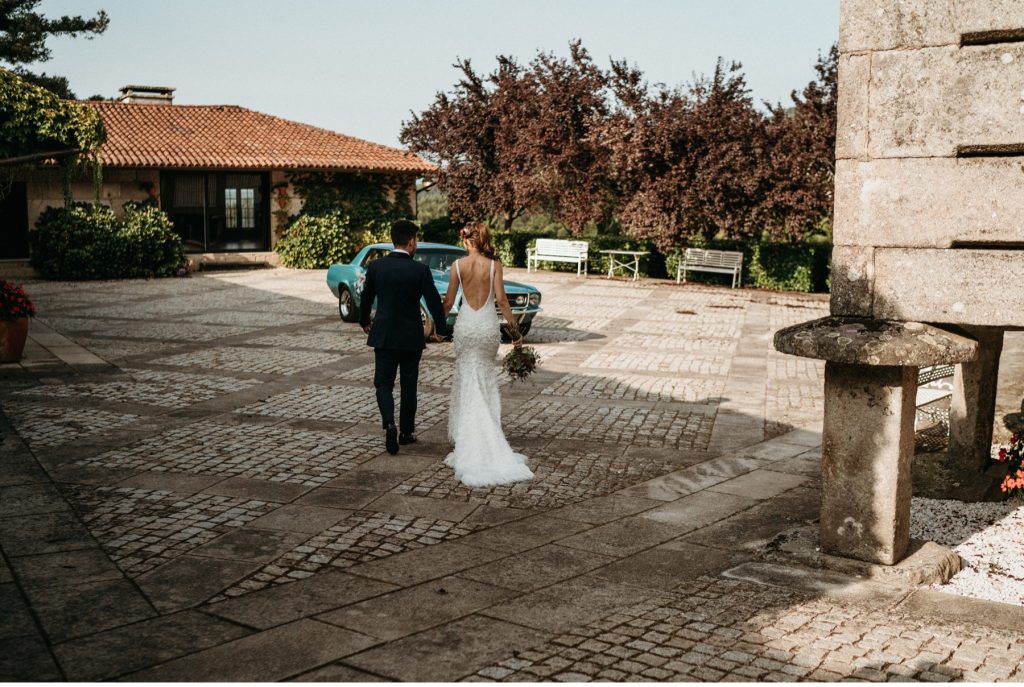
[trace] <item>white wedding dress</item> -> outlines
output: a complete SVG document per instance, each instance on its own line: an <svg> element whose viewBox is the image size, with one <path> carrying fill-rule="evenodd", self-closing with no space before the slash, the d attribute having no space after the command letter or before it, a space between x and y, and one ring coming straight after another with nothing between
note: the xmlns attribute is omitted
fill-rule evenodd
<svg viewBox="0 0 1024 687"><path fill-rule="evenodd" d="M464 294L454 329L455 372L451 391L448 430L454 449L444 461L455 470L455 478L470 487L495 486L533 478L533 474L527 465L527 456L513 451L503 433L501 425L501 407L495 363L500 339L499 324L495 315L494 290L494 260L490 264L490 282L487 299L478 309L471 308ZM457 261L454 266L463 285L461 271Z"/></svg>

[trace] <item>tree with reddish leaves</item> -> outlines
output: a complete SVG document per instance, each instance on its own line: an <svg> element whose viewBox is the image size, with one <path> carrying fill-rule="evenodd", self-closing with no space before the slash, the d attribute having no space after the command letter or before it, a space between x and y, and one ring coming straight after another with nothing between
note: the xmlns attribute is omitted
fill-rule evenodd
<svg viewBox="0 0 1024 687"><path fill-rule="evenodd" d="M661 250L668 250L697 236L707 240L719 236L738 238L753 236L760 231L754 217L765 191L766 141L763 116L755 109L738 63L726 64L720 59L711 78L699 77L686 89L660 87L651 95L639 72L621 63L612 63L612 83L619 109L610 119L604 138L612 147L612 168L620 201L619 217L627 232L636 238L649 239Z"/></svg>
<svg viewBox="0 0 1024 687"><path fill-rule="evenodd" d="M451 95L440 91L430 107L404 124L399 139L411 149L439 166L438 186L446 195L452 219L467 221L485 217L500 217L506 227L527 210L527 204L518 196L514 180L518 177L517 161L511 153L517 146L519 123L516 117L519 110L511 94L521 77L521 67L511 58L499 57L499 69L487 76L478 75L468 60L461 60L454 65L462 74Z"/></svg>
<svg viewBox="0 0 1024 687"><path fill-rule="evenodd" d="M438 185L447 195L451 216L458 220L488 218L507 229L525 212L545 212L578 232L589 222L610 219L612 206L603 168L608 152L590 135L607 117L606 75L597 67L579 41L573 41L568 59L542 52L524 69L513 58L499 55L497 71L480 77L466 60L455 65L463 73L452 94L439 93L428 109L402 125L401 141L439 166Z"/></svg>
<svg viewBox="0 0 1024 687"><path fill-rule="evenodd" d="M793 108L787 109L778 104L772 108L767 128L771 151L768 161L768 191L757 215L772 237L800 240L824 220L832 226L838 81L838 47L834 44L827 54L819 57L816 67L817 77L804 88L802 94L792 93Z"/></svg>
<svg viewBox="0 0 1024 687"><path fill-rule="evenodd" d="M571 232L579 234L590 222L606 225L611 221L614 208L614 198L609 185L608 164L611 152L599 136L609 114L608 74L595 65L589 54L578 40L571 42L569 58L561 58L549 53L540 53L524 72L522 83L524 115L520 143L524 164L518 167L526 173L518 181L523 197L531 200L535 209L564 224Z"/></svg>

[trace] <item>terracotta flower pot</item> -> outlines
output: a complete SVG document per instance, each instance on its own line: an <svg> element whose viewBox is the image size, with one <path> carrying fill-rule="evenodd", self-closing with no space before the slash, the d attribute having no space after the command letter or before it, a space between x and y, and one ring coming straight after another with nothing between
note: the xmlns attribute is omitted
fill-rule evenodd
<svg viewBox="0 0 1024 687"><path fill-rule="evenodd" d="M12 321L0 321L0 363L16 362L20 360L23 352L27 336L29 321L29 317L23 317Z"/></svg>

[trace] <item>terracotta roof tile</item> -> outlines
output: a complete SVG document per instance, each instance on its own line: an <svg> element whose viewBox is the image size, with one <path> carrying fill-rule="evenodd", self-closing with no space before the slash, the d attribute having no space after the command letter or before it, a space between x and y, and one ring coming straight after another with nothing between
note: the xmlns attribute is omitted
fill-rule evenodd
<svg viewBox="0 0 1024 687"><path fill-rule="evenodd" d="M108 139L102 150L104 164L111 167L187 168L407 172L426 174L435 170L434 166L411 153L327 130L231 105L161 105L96 101L82 101L98 111L106 125Z"/></svg>

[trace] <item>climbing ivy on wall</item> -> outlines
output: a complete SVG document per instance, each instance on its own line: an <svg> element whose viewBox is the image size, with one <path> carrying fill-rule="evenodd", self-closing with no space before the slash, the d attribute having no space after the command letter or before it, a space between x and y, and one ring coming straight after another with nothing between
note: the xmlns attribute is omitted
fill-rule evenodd
<svg viewBox="0 0 1024 687"><path fill-rule="evenodd" d="M0 160L16 160L26 158L17 166L6 165L3 170L12 177L15 169L34 169L46 153L60 154L65 205L71 205L71 183L77 170L88 169L91 173L98 203L102 180L101 147L107 138L101 117L90 107L62 99L52 92L30 83L8 70L0 69ZM0 197L4 190L0 186Z"/></svg>
<svg viewBox="0 0 1024 687"><path fill-rule="evenodd" d="M299 197L303 200L302 215L324 216L338 213L347 214L352 230L369 230L374 236L385 232L396 219L410 218L413 214L410 197L415 181L407 175L398 175L359 173L304 173L290 176L290 181Z"/></svg>

